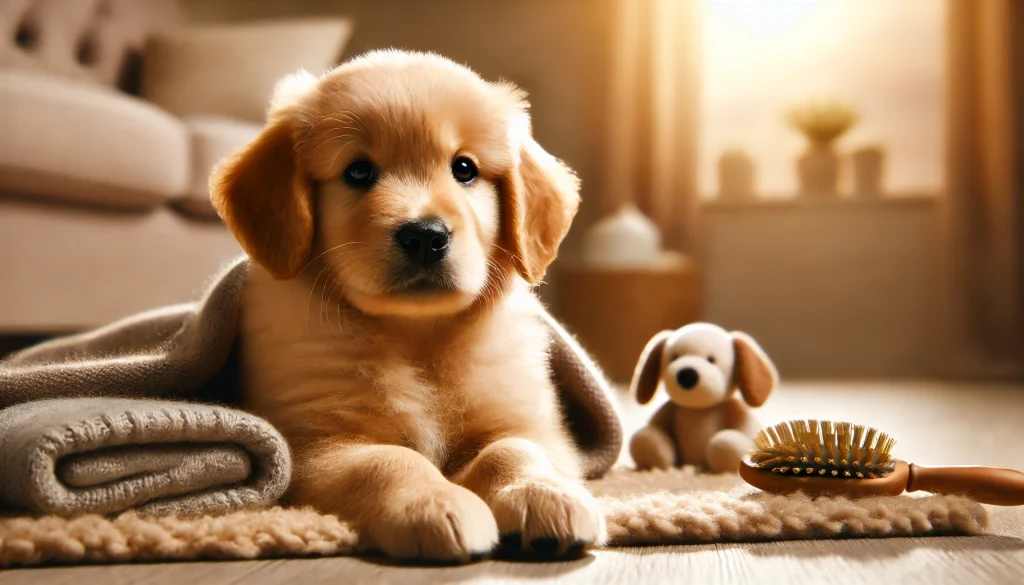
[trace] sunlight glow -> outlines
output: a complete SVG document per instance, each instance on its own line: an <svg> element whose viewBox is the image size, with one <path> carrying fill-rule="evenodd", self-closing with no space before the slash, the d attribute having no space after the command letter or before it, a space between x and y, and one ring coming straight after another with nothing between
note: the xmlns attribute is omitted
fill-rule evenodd
<svg viewBox="0 0 1024 585"><path fill-rule="evenodd" d="M747 30L763 36L773 36L781 34L791 29L807 18L819 4L820 0L709 0L710 8L726 17Z"/></svg>
<svg viewBox="0 0 1024 585"><path fill-rule="evenodd" d="M805 139L785 125L783 109L811 98L834 99L848 103L860 113L859 122L836 145L844 154L866 145L879 145L887 149L886 187L901 192L935 192L942 188L945 3L938 0L705 0L702 37L701 146L701 190L709 196L716 189L716 160L726 149L741 148L755 160L758 191L768 197L790 195L796 191L795 160L805 148ZM851 176L849 169L842 171L841 184Z"/></svg>

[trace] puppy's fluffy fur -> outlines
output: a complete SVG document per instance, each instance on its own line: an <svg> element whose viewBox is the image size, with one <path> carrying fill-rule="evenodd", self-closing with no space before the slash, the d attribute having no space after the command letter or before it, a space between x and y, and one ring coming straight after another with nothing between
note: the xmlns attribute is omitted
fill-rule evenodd
<svg viewBox="0 0 1024 585"><path fill-rule="evenodd" d="M524 549L558 554L603 541L603 518L581 481L578 457L562 421L547 364L548 337L538 316L543 309L531 292L554 257L578 206L578 183L572 172L533 141L524 96L511 85L488 83L464 67L434 55L390 51L367 54L318 78L302 72L279 83L265 130L252 144L220 165L211 180L213 203L255 264L243 305L243 366L247 406L272 421L289 440L295 461L291 501L337 514L360 530L363 542L394 557L463 561L491 551L502 534ZM440 218L451 230L451 245L443 265L430 280L417 280L395 239L398 227L423 218ZM340 178L353 161L369 161L378 172L369 188L352 187ZM480 171L468 185L453 178L452 160L468 157Z"/></svg>

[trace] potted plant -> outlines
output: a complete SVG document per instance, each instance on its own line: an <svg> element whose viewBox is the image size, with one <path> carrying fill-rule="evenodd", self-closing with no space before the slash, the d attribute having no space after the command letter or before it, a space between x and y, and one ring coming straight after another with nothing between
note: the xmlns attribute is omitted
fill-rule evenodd
<svg viewBox="0 0 1024 585"><path fill-rule="evenodd" d="M808 147L798 160L797 165L801 194L813 197L828 197L837 195L840 163L839 157L834 148L834 143L856 123L858 116L853 108L841 102L833 100L813 100L790 108L786 112L786 120L790 126L804 135L808 141Z"/></svg>

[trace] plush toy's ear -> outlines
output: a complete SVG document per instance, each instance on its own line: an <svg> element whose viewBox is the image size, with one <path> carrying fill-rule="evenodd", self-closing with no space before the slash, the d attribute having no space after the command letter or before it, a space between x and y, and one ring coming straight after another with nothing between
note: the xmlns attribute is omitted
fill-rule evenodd
<svg viewBox="0 0 1024 585"><path fill-rule="evenodd" d="M735 330L732 334L735 355L734 380L744 399L751 406L760 407L774 390L778 382L778 375L774 365L759 345L749 335Z"/></svg>
<svg viewBox="0 0 1024 585"><path fill-rule="evenodd" d="M503 188L502 199L503 241L518 272L528 283L537 284L542 280L547 268L557 255L558 248L566 235L579 206L579 180L570 168L543 149L531 135L529 118L524 111L513 117L510 133L518 151L513 154L514 164L502 183Z"/></svg>
<svg viewBox="0 0 1024 585"><path fill-rule="evenodd" d="M631 392L640 404L646 404L652 399L660 381L665 344L673 331L664 330L658 333L649 341L643 350L634 372L631 384Z"/></svg>

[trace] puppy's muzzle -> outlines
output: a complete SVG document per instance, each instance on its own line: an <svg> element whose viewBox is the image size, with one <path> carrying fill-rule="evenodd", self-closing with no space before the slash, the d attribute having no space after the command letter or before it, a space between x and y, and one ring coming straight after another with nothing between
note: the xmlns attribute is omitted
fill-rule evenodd
<svg viewBox="0 0 1024 585"><path fill-rule="evenodd" d="M434 266L445 258L450 247L450 231L445 223L439 219L433 218L428 218L405 224L396 231L395 236L398 245L408 259L417 265L426 268Z"/></svg>
<svg viewBox="0 0 1024 585"><path fill-rule="evenodd" d="M698 372L693 368L683 368L676 375L676 380L679 386L684 389L689 390L696 386L700 379Z"/></svg>

